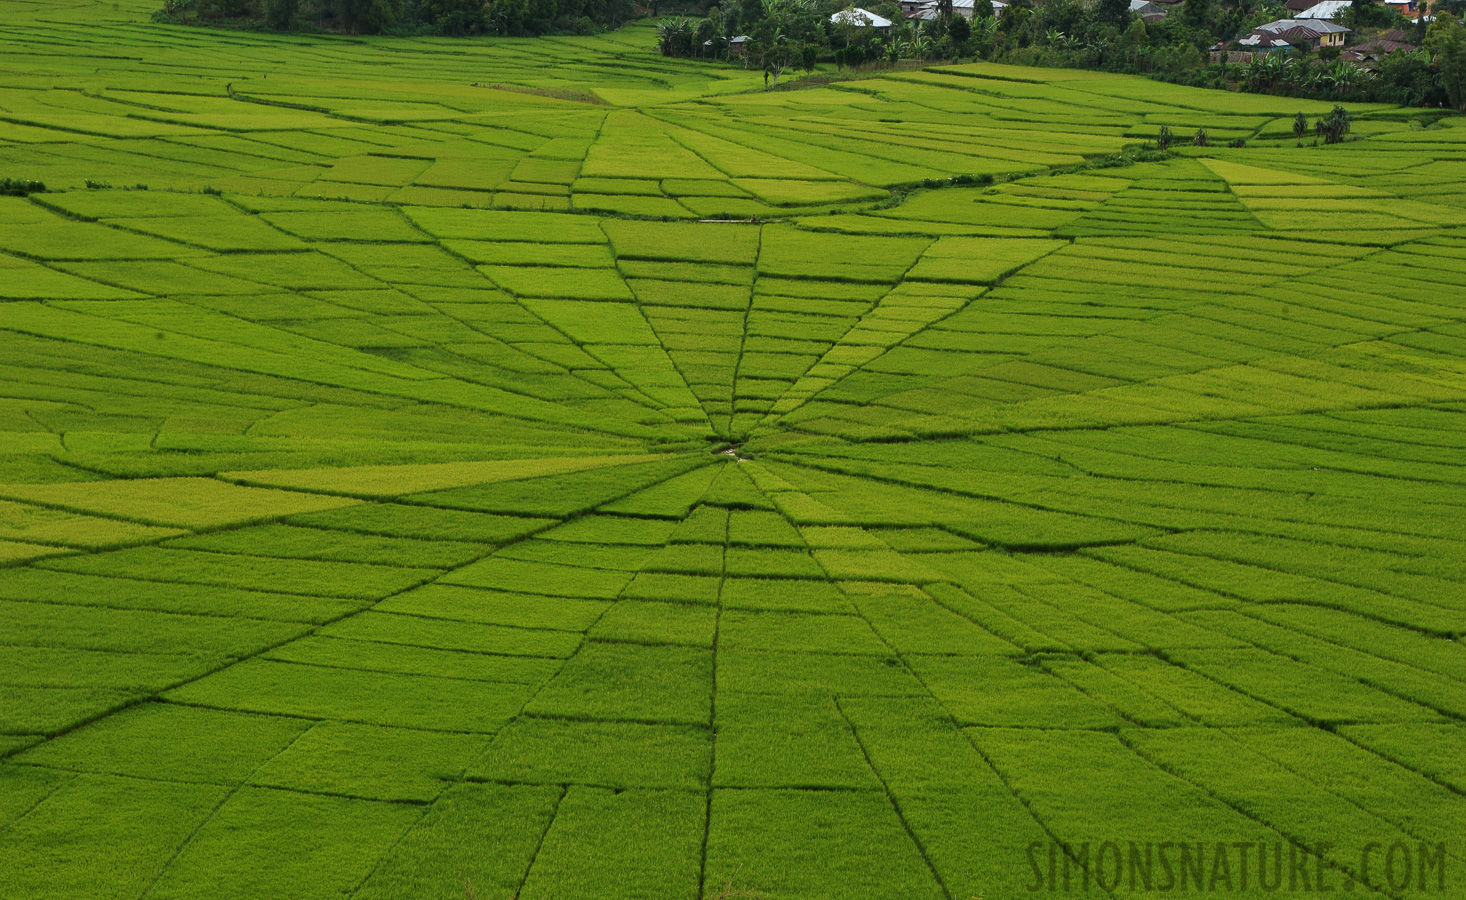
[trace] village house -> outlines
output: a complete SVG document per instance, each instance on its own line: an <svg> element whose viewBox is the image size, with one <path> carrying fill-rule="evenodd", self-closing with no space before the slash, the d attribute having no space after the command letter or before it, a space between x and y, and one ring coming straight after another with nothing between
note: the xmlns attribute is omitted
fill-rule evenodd
<svg viewBox="0 0 1466 900"><path fill-rule="evenodd" d="M1382 58L1394 52L1410 52L1417 49L1416 45L1407 40L1408 36L1403 30L1393 30L1372 40L1361 43L1341 54L1341 58L1361 68L1373 70Z"/></svg>
<svg viewBox="0 0 1466 900"><path fill-rule="evenodd" d="M1294 18L1301 20L1335 20L1346 10L1352 6L1352 0L1321 0L1306 9L1296 13Z"/></svg>
<svg viewBox="0 0 1466 900"><path fill-rule="evenodd" d="M746 44L749 39L748 35L737 35L728 39L728 51L730 56L741 56L745 55L746 49ZM703 42L704 53L712 52L717 41L711 39Z"/></svg>
<svg viewBox="0 0 1466 900"><path fill-rule="evenodd" d="M1252 34L1263 33L1269 37L1282 39L1293 46L1320 49L1332 47L1342 48L1345 42L1345 36L1352 30L1329 21L1314 19L1295 19L1282 19L1259 26ZM1243 45L1246 37L1237 42Z"/></svg>
<svg viewBox="0 0 1466 900"><path fill-rule="evenodd" d="M1258 31L1254 31L1233 42L1247 51L1256 52L1286 51L1292 49L1293 45L1283 38ZM1212 47L1212 51L1218 51L1227 47L1229 42L1220 42Z"/></svg>
<svg viewBox="0 0 1466 900"><path fill-rule="evenodd" d="M1350 29L1323 19L1295 19L1279 20L1262 25L1251 32L1234 40L1218 42L1210 48L1213 61L1240 62L1255 54L1290 50L1294 48L1320 49L1334 47L1342 49Z"/></svg>
<svg viewBox="0 0 1466 900"><path fill-rule="evenodd" d="M1165 17L1167 10L1162 6L1151 0L1130 0L1129 9L1131 13L1139 16L1148 23L1158 22Z"/></svg>
<svg viewBox="0 0 1466 900"><path fill-rule="evenodd" d="M1409 36L1404 30L1396 29L1380 35L1369 41L1358 44L1353 49L1360 52L1378 55L1382 55L1398 51L1413 51L1418 48L1409 40Z"/></svg>
<svg viewBox="0 0 1466 900"><path fill-rule="evenodd" d="M830 22L839 25L847 25L860 28L869 27L882 32L889 32L893 24L890 20L864 9L849 7L830 15Z"/></svg>
<svg viewBox="0 0 1466 900"><path fill-rule="evenodd" d="M936 0L899 0L903 17L909 20L928 21L938 18L938 8ZM970 20L975 16L975 3L984 0L952 0L953 13ZM1007 4L998 0L986 0L990 3L994 17L1000 16L1007 9Z"/></svg>

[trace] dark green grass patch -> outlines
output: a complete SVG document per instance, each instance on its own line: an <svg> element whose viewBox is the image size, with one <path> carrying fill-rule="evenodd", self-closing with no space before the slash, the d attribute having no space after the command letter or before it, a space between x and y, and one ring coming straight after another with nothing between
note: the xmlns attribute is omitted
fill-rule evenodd
<svg viewBox="0 0 1466 900"><path fill-rule="evenodd" d="M1357 776L1359 761L1376 771L1380 781L1407 784L1416 780L1399 769L1374 759L1336 736L1310 730L1296 737L1292 730L1251 730L1227 734L1208 729L1163 729L1126 733L1126 739L1142 756L1215 794L1218 798L1283 831L1319 827L1318 818L1325 819L1329 842L1320 852L1329 862L1352 869L1358 866L1366 845L1372 842L1409 840L1409 832L1383 824L1375 814L1381 798L1374 785L1361 796ZM1310 748L1305 765L1294 768L1301 759L1296 750L1284 753L1288 763L1270 757L1269 751L1281 744ZM1448 793L1413 784L1410 791L1427 803ZM1376 810L1361 809L1358 801L1365 798Z"/></svg>
<svg viewBox="0 0 1466 900"><path fill-rule="evenodd" d="M434 569L326 562L159 548L141 548L102 555L55 560L56 568L88 574L108 574L154 581L215 585L223 587L290 587L296 592L338 598L375 599L424 582L438 574Z"/></svg>
<svg viewBox="0 0 1466 900"><path fill-rule="evenodd" d="M494 559L543 563L559 566L575 566L602 570L631 571L642 567L657 551L649 546L633 544L608 544L584 542L564 542L535 538L500 549Z"/></svg>
<svg viewBox="0 0 1466 900"><path fill-rule="evenodd" d="M827 653L886 655L891 652L870 627L868 622L857 616L833 615L816 615L792 612L762 612L729 610L720 618L719 645L730 649L759 649Z"/></svg>
<svg viewBox="0 0 1466 900"><path fill-rule="evenodd" d="M712 689L712 660L710 652L689 648L592 642L585 645L525 708L528 713L569 718L692 724L705 724L708 719Z"/></svg>
<svg viewBox="0 0 1466 900"><path fill-rule="evenodd" d="M263 654L266 659L338 669L406 675L419 675L477 681L532 685L543 683L560 669L563 660L553 657L518 655L500 655L421 647L406 644L375 642L312 636L293 641Z"/></svg>
<svg viewBox="0 0 1466 900"><path fill-rule="evenodd" d="M372 504L351 508L351 512L330 511L293 517L290 521L305 525L424 540L474 542L484 544L497 544L507 542L541 529L553 521L548 519L538 519L393 504Z"/></svg>
<svg viewBox="0 0 1466 900"><path fill-rule="evenodd" d="M938 899L945 895L885 794L874 791L724 790L715 791L712 803L712 825L708 838L708 884L756 891L774 897L834 898L855 894Z"/></svg>
<svg viewBox="0 0 1466 900"><path fill-rule="evenodd" d="M435 619L370 610L320 629L316 633L322 636L419 646L431 649L443 649L503 655L526 655L564 658L573 653L581 640L578 634L561 631L511 627Z"/></svg>
<svg viewBox="0 0 1466 900"><path fill-rule="evenodd" d="M28 686L8 685L0 699L0 735L29 735L56 734L88 721L124 708L148 697L144 692L104 688L82 687Z"/></svg>
<svg viewBox="0 0 1466 900"><path fill-rule="evenodd" d="M242 657L300 635L307 630L303 625L229 616L186 615L123 609L110 609L57 604L2 601L0 605L0 622L6 642L15 645L138 653L195 653Z"/></svg>
<svg viewBox="0 0 1466 900"><path fill-rule="evenodd" d="M911 656L906 659L935 696L949 709L956 720L963 724L999 725L1078 729L1112 727L1120 722L1114 712L1037 666L1002 657L966 657Z"/></svg>
<svg viewBox="0 0 1466 900"><path fill-rule="evenodd" d="M615 788L663 788L697 790L706 785L711 757L710 735L703 727L651 725L622 722L600 722L524 717L507 727L468 771L469 778L516 783L572 784Z"/></svg>
<svg viewBox="0 0 1466 900"><path fill-rule="evenodd" d="M0 835L0 860L8 873L7 888L25 896L58 900L85 894L101 882L132 894L147 890L194 831L227 794L226 788L209 785L187 784L84 774L69 781ZM37 844L49 845L49 853L36 854Z"/></svg>
<svg viewBox="0 0 1466 900"><path fill-rule="evenodd" d="M801 653L730 649L719 652L717 673L719 690L783 695L842 696L928 696L928 691L895 656Z"/></svg>
<svg viewBox="0 0 1466 900"><path fill-rule="evenodd" d="M746 578L729 577L723 584L722 598L725 607L777 611L827 613L854 613L854 608L846 596L832 583L825 581L793 579Z"/></svg>
<svg viewBox="0 0 1466 900"><path fill-rule="evenodd" d="M169 547L290 558L372 563L411 567L453 567L470 561L483 554L482 546L466 543L430 542L406 538L369 537L364 535L282 525L267 525L237 531L177 539L164 544Z"/></svg>
<svg viewBox="0 0 1466 900"><path fill-rule="evenodd" d="M666 223L606 220L603 227L619 257L637 259L683 261L730 264L752 264L759 249L760 228L741 228L735 225Z"/></svg>
<svg viewBox="0 0 1466 900"><path fill-rule="evenodd" d="M851 722L864 752L896 801L904 820L922 847L923 853L953 896L982 895L997 890L1024 891L1035 882L1025 854L1015 856L1008 848L1048 842L1049 836L937 702L926 700L882 698L840 698L840 711Z"/></svg>
<svg viewBox="0 0 1466 900"><path fill-rule="evenodd" d="M805 543L799 532L777 513L746 510L735 510L730 513L728 536L729 543L755 546L804 548Z"/></svg>
<svg viewBox="0 0 1466 900"><path fill-rule="evenodd" d="M719 471L717 467L706 466L671 479L615 501L600 508L603 512L683 518L698 501ZM681 534L686 524L680 523L677 534Z"/></svg>
<svg viewBox="0 0 1466 900"><path fill-rule="evenodd" d="M566 516L585 511L627 496L703 465L704 460L672 460L664 462L616 467L614 474L591 472L507 482L414 495L406 499L427 505L512 515L535 516Z"/></svg>
<svg viewBox="0 0 1466 900"><path fill-rule="evenodd" d="M0 804L0 824L8 826L29 811L58 788L73 778L73 773L43 768L0 763L0 771L6 779L8 788ZM35 742L40 738L6 738L8 743Z"/></svg>
<svg viewBox="0 0 1466 900"><path fill-rule="evenodd" d="M1425 707L1392 696L1354 680L1322 669L1259 650L1188 650L1173 653L1178 662L1207 676L1310 721L1331 725L1374 722L1437 721L1440 715Z"/></svg>
<svg viewBox="0 0 1466 900"><path fill-rule="evenodd" d="M620 594L623 599L636 599L690 603L711 604L717 601L722 578L715 575L682 574L645 571L636 575Z"/></svg>
<svg viewBox="0 0 1466 900"><path fill-rule="evenodd" d="M1145 727L1164 728L1195 724L1193 720L1173 706L1117 674L1097 664L1076 656L1054 654L1039 658L1043 668L1104 705L1110 707L1126 720Z"/></svg>
<svg viewBox="0 0 1466 900"><path fill-rule="evenodd" d="M668 540L676 526L675 522L668 521L608 516L586 516L540 535L546 540L579 543L623 544L660 546Z"/></svg>
<svg viewBox="0 0 1466 900"><path fill-rule="evenodd" d="M688 543L679 543L666 546L647 559L643 566L643 572L669 572L710 575L721 575L724 567L724 547L716 544Z"/></svg>
<svg viewBox="0 0 1466 900"><path fill-rule="evenodd" d="M1423 773L1460 791L1466 783L1466 731L1458 725L1403 724L1346 726L1339 732L1350 740L1402 765Z"/></svg>
<svg viewBox="0 0 1466 900"><path fill-rule="evenodd" d="M207 894L216 897L331 897L351 888L370 873L375 863L422 814L418 807L245 787L228 798L151 889L156 896L178 898Z"/></svg>
<svg viewBox="0 0 1466 900"><path fill-rule="evenodd" d="M650 644L673 644L712 649L717 612L709 605L694 603L645 602L640 600L622 599L611 606L587 633L590 638L599 641Z"/></svg>
<svg viewBox="0 0 1466 900"><path fill-rule="evenodd" d="M1107 829L1119 828L1135 836L1126 840L1159 843L1175 828L1204 828L1213 841L1264 841L1271 847L1281 836L1208 795L1205 791L1149 763L1123 745L1115 735L1096 732L971 728L967 733L1012 788L1048 826L1066 842L1092 841L1096 849L1106 838ZM1054 778L1054 772L1106 771L1105 783L1083 778ZM1123 778L1130 788L1117 792L1110 785Z"/></svg>
<svg viewBox="0 0 1466 900"><path fill-rule="evenodd" d="M799 697L721 692L718 697L715 725L717 732L715 787L762 788L820 788L879 789L880 783L870 768L851 729L830 697ZM769 729L779 736L774 741L769 739Z"/></svg>
<svg viewBox="0 0 1466 900"><path fill-rule="evenodd" d="M0 646L0 683L21 687L111 689L142 694L157 691L204 675L226 662L225 658L192 653L127 653L42 647Z"/></svg>
<svg viewBox="0 0 1466 900"><path fill-rule="evenodd" d="M333 718L364 723L446 731L493 732L510 719L527 699L528 691L521 685L337 669L260 660L246 662L165 694L169 700L218 708L319 718Z"/></svg>
<svg viewBox="0 0 1466 900"><path fill-rule="evenodd" d="M311 726L307 720L249 714L156 703L139 705L47 742L20 757L22 762L81 772L228 785L239 784L262 763L277 754Z"/></svg>
<svg viewBox="0 0 1466 900"><path fill-rule="evenodd" d="M390 801L431 801L449 784L457 780L472 757L487 740L481 735L466 735L331 722L316 725L250 775L250 784L291 790Z"/></svg>
<svg viewBox="0 0 1466 900"><path fill-rule="evenodd" d="M967 618L925 595L912 595L900 593L892 587L869 596L854 597L855 606L885 643L900 654L921 653L964 655L997 654L1017 651L1016 646L996 636Z"/></svg>
<svg viewBox="0 0 1466 900"><path fill-rule="evenodd" d="M1215 681L1189 669L1167 663L1149 656L1106 654L1097 658L1097 663L1139 688L1201 723L1216 726L1237 726L1253 724L1292 723L1298 721L1286 712Z"/></svg>
<svg viewBox="0 0 1466 900"><path fill-rule="evenodd" d="M803 550L763 548L728 547L726 561L728 574L733 576L779 578L817 578L825 573L811 556Z"/></svg>
<svg viewBox="0 0 1466 900"><path fill-rule="evenodd" d="M373 607L377 612L400 613L428 618L521 628L583 631L598 619L607 608L606 602L598 601L513 593L483 588L471 588L454 585L432 584L387 599Z"/></svg>
<svg viewBox="0 0 1466 900"><path fill-rule="evenodd" d="M355 896L375 900L412 896L452 896L463 892L466 884L485 896L492 892L510 894L518 889L564 791L559 787L483 784L461 784L448 789L381 859ZM494 853L481 853L480 840L496 849ZM478 840L467 843L459 839L462 834L474 834Z"/></svg>
<svg viewBox="0 0 1466 900"><path fill-rule="evenodd" d="M518 592L591 599L614 599L631 578L630 573L617 571L494 557L446 575L443 582Z"/></svg>
<svg viewBox="0 0 1466 900"><path fill-rule="evenodd" d="M594 220L533 213L417 207L404 208L407 216L429 233L444 239L513 240L552 243L579 243L602 244L606 238Z"/></svg>
<svg viewBox="0 0 1466 900"><path fill-rule="evenodd" d="M686 896L698 891L699 857L707 803L700 793L636 790L615 791L599 788L572 786L567 792L519 894L525 900L544 900L561 896L638 897Z"/></svg>

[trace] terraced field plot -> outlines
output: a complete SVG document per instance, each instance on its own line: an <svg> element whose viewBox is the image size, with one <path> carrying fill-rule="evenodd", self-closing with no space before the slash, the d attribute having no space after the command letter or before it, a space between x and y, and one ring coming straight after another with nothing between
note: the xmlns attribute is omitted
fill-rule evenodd
<svg viewBox="0 0 1466 900"><path fill-rule="evenodd" d="M3 3L0 175L44 179L52 191L0 201L0 897L35 898L695 898L735 889L773 898L1013 898L1047 874L1051 843L1192 841L1319 845L1330 884L1360 878L1363 846L1401 842L1459 897L1466 858L1466 608L1462 481L1466 481L1466 131L1452 118L1426 129L1399 110L1356 108L1358 141L1324 149L1293 147L1294 100L1206 92L1092 73L961 65L764 95L757 74L654 58L644 25L603 37L511 42L265 36L144 26L153 3ZM1163 162L1052 173L1153 136L1159 125L1251 138L1246 149L1191 148ZM1091 858L1099 894L1146 894ZM988 173L992 188L945 179ZM926 178L945 186L892 197Z"/></svg>

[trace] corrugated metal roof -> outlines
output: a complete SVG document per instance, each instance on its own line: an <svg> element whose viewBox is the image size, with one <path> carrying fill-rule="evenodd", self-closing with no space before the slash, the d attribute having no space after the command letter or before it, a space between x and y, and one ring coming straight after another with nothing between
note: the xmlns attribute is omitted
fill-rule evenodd
<svg viewBox="0 0 1466 900"><path fill-rule="evenodd" d="M1352 7L1352 0L1319 0L1321 1L1297 14L1295 18L1305 20L1313 20L1317 19L1330 20L1335 18L1346 9Z"/></svg>
<svg viewBox="0 0 1466 900"><path fill-rule="evenodd" d="M1266 49L1278 49L1290 46L1287 41L1280 37L1257 32L1253 32L1239 39L1237 43L1243 47Z"/></svg>
<svg viewBox="0 0 1466 900"><path fill-rule="evenodd" d="M1278 20L1258 26L1258 30L1280 35L1300 28L1312 31L1316 34L1349 33L1350 29L1329 21L1316 19L1302 20L1295 18Z"/></svg>
<svg viewBox="0 0 1466 900"><path fill-rule="evenodd" d="M860 27L891 28L892 21L863 9L851 7L834 13L829 20L837 24L847 24Z"/></svg>

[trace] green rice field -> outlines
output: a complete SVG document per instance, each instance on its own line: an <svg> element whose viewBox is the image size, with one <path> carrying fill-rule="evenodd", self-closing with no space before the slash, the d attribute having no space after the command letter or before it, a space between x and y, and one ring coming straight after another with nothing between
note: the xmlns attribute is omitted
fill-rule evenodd
<svg viewBox="0 0 1466 900"><path fill-rule="evenodd" d="M1290 123L1329 106L1088 72L976 64L905 69L768 94L757 70L655 56L649 23L598 36L516 40L278 35L150 25L155 0L0 0L0 177L44 181L46 192L0 198L0 891L4 900L632 900L1001 900L1066 892L1120 898L1200 892L1247 898L1324 889L1382 898L1466 895L1466 119L1356 105L1351 142L1297 147ZM1163 124L1184 140L1158 161L1087 165L1153 139Z"/></svg>

